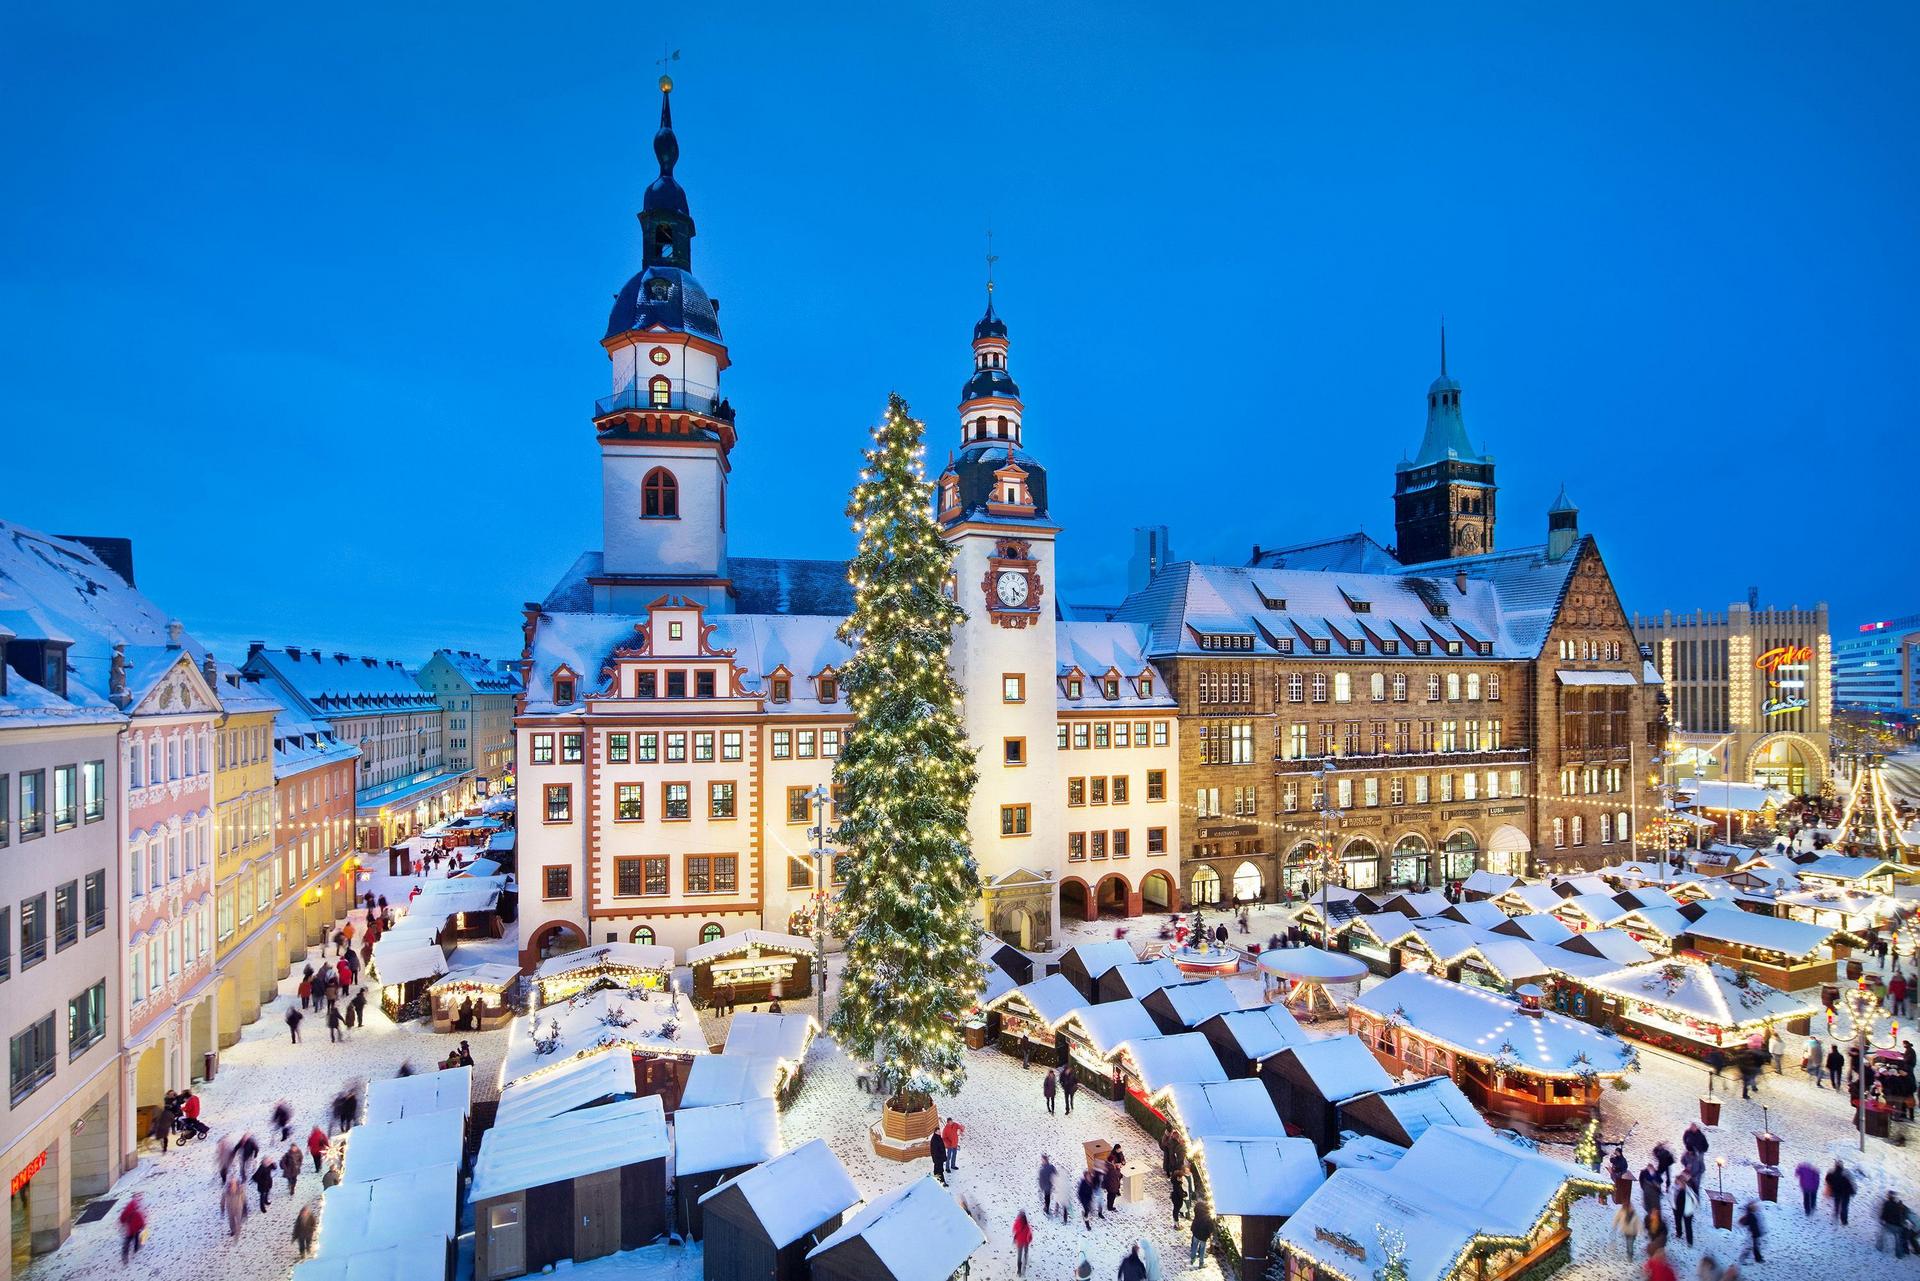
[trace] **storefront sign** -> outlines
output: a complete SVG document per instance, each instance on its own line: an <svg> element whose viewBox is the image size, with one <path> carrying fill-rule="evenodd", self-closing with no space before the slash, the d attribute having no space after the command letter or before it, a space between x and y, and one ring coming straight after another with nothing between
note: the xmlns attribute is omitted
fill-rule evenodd
<svg viewBox="0 0 1920 1281"><path fill-rule="evenodd" d="M1783 665L1809 662L1813 656L1812 646L1782 646L1766 651L1755 660L1755 668L1771 674Z"/></svg>
<svg viewBox="0 0 1920 1281"><path fill-rule="evenodd" d="M1803 696L1788 696L1767 700L1763 703L1762 710L1763 716L1772 716L1804 710L1809 706L1809 700Z"/></svg>
<svg viewBox="0 0 1920 1281"><path fill-rule="evenodd" d="M10 1198L17 1195L47 1164L48 1152L43 1150L10 1179Z"/></svg>

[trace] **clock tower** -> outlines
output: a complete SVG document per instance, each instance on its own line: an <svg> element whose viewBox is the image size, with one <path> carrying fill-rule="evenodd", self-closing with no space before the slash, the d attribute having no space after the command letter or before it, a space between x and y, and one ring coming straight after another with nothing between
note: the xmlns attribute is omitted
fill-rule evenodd
<svg viewBox="0 0 1920 1281"><path fill-rule="evenodd" d="M964 694L969 738L976 749L979 779L969 821L985 893L985 924L990 931L1008 938L1050 939L1057 926L1057 880L1065 855L1061 780L1057 766L1057 695L1055 539L1059 529L1048 514L1047 473L1025 449L1022 400L1008 369L1008 327L993 311L990 285L988 308L972 332L973 370L961 393L959 446L937 481L934 501L944 537L954 551L953 593L967 616L953 637L954 672Z"/></svg>
<svg viewBox="0 0 1920 1281"><path fill-rule="evenodd" d="M1461 384L1447 372L1445 328L1441 329L1440 374L1429 387L1427 423L1418 455L1396 466L1395 507L1396 557L1408 565L1492 552L1496 493L1493 457L1479 454L1469 442L1461 412Z"/></svg>

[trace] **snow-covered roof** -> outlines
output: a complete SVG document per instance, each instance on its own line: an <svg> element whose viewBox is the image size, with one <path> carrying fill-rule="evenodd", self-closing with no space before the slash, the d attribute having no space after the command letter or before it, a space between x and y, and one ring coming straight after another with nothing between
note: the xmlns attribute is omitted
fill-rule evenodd
<svg viewBox="0 0 1920 1281"><path fill-rule="evenodd" d="M1617 1037L1555 1013L1524 1014L1513 998L1415 971L1404 971L1361 993L1349 1006L1382 1021L1397 1021L1423 1038L1470 1058L1488 1062L1508 1053L1520 1069L1545 1076L1574 1076L1585 1062L1605 1076L1626 1072L1634 1052Z"/></svg>
<svg viewBox="0 0 1920 1281"><path fill-rule="evenodd" d="M1783 791L1760 784L1744 782L1718 780L1712 781L1682 780L1680 791L1691 793L1692 804L1699 809L1753 813L1758 812L1769 806L1784 805L1789 798Z"/></svg>
<svg viewBox="0 0 1920 1281"><path fill-rule="evenodd" d="M1077 669L1090 679L1082 684L1082 697L1070 698L1063 686L1057 686L1057 708L1062 711L1085 710L1174 710L1178 705L1169 685L1147 659L1148 629L1141 624L1123 621L1059 620L1055 626L1057 670L1063 673ZM1112 670L1121 674L1117 698L1107 699L1098 678ZM1151 694L1143 696L1135 679L1144 673L1152 677Z"/></svg>
<svg viewBox="0 0 1920 1281"><path fill-rule="evenodd" d="M1280 1217L1293 1215L1327 1176L1311 1139L1280 1136L1259 1137L1206 1137L1199 1144L1195 1158L1204 1164L1206 1183L1215 1214Z"/></svg>
<svg viewBox="0 0 1920 1281"><path fill-rule="evenodd" d="M1304 1044L1309 1038L1292 1014L1282 1005L1271 1004L1247 1009L1229 1011L1216 1016L1220 1026L1225 1030L1248 1060L1256 1064L1290 1046Z"/></svg>
<svg viewBox="0 0 1920 1281"><path fill-rule="evenodd" d="M726 1054L753 1057L769 1057L789 1063L797 1063L803 1059L819 1027L811 1014L799 1011L779 1014L755 1012L740 1013L732 1017L725 1044Z"/></svg>
<svg viewBox="0 0 1920 1281"><path fill-rule="evenodd" d="M1076 1027L1095 1052L1103 1057L1112 1055L1127 1041L1159 1035L1158 1026L1141 1002L1129 999L1082 1007L1072 1013L1065 1022L1066 1027Z"/></svg>
<svg viewBox="0 0 1920 1281"><path fill-rule="evenodd" d="M1566 898L1553 910L1557 912L1569 912L1603 925L1611 924L1627 915L1630 910L1617 903L1611 893L1580 893Z"/></svg>
<svg viewBox="0 0 1920 1281"><path fill-rule="evenodd" d="M583 993L513 1020L502 1070L502 1084L556 1067L573 1058L610 1049L687 1058L708 1053L708 1047L692 1004L678 991L648 991L644 989L613 989Z"/></svg>
<svg viewBox="0 0 1920 1281"><path fill-rule="evenodd" d="M1124 1043L1122 1049L1150 1099L1177 1083L1224 1081L1228 1079L1210 1043L1199 1033L1188 1032L1165 1036L1144 1037Z"/></svg>
<svg viewBox="0 0 1920 1281"><path fill-rule="evenodd" d="M1383 910L1398 911L1417 918L1441 915L1451 905L1445 895L1435 890L1403 891L1383 901Z"/></svg>
<svg viewBox="0 0 1920 1281"><path fill-rule="evenodd" d="M1738 1029L1775 1019L1790 1019L1818 1012L1818 1004L1754 981L1740 987L1737 973L1729 967L1689 958L1657 959L1581 980L1585 987L1646 1004L1719 1028Z"/></svg>
<svg viewBox="0 0 1920 1281"><path fill-rule="evenodd" d="M997 964L989 962L984 965L982 988L977 1001L982 1007L994 1004L998 999L1014 989L1017 985L1013 977L1007 971Z"/></svg>
<svg viewBox="0 0 1920 1281"><path fill-rule="evenodd" d="M1676 938L1691 928L1692 923L1678 907L1653 907L1634 910L1620 924L1622 929L1653 934L1668 940Z"/></svg>
<svg viewBox="0 0 1920 1281"><path fill-rule="evenodd" d="M407 916L444 922L457 914L491 911L497 907L500 894L507 889L507 877L467 875L430 879L422 891L407 907Z"/></svg>
<svg viewBox="0 0 1920 1281"><path fill-rule="evenodd" d="M1239 1009L1239 1002L1233 987L1219 977L1169 984L1159 990L1159 996L1184 1027L1193 1028L1214 1015Z"/></svg>
<svg viewBox="0 0 1920 1281"><path fill-rule="evenodd" d="M674 1153L676 1177L755 1165L779 1153L783 1148L774 1101L770 1098L756 1098L730 1104L678 1109L674 1116Z"/></svg>
<svg viewBox="0 0 1920 1281"><path fill-rule="evenodd" d="M1188 1137L1225 1136L1252 1138L1285 1136L1286 1130L1266 1085L1257 1079L1245 1078L1227 1081L1177 1083L1169 1087L1163 1108L1173 1116Z"/></svg>
<svg viewBox="0 0 1920 1281"><path fill-rule="evenodd" d="M391 1121L428 1112L457 1111L464 1117L470 1115L473 1069L463 1066L377 1080L370 1083L367 1089L365 1114L369 1122Z"/></svg>
<svg viewBox="0 0 1920 1281"><path fill-rule="evenodd" d="M659 1096L649 1095L563 1113L536 1121L494 1126L485 1133L474 1168L468 1199L475 1204L487 1199L666 1157L670 1149L663 1105Z"/></svg>
<svg viewBox="0 0 1920 1281"><path fill-rule="evenodd" d="M1324 1163L1336 1169L1390 1169L1405 1156L1407 1149L1374 1136L1343 1132L1341 1144L1322 1158Z"/></svg>
<svg viewBox="0 0 1920 1281"><path fill-rule="evenodd" d="M1465 900L1449 906L1442 915L1447 918L1457 920L1468 925L1486 928L1496 926L1507 919L1507 915L1492 900Z"/></svg>
<svg viewBox="0 0 1920 1281"><path fill-rule="evenodd" d="M748 928L712 941L690 947L686 951L686 961L689 966L698 966L724 957L758 948L812 957L815 950L815 941L797 936L755 928Z"/></svg>
<svg viewBox="0 0 1920 1281"><path fill-rule="evenodd" d="M1329 1102L1338 1102L1354 1095L1390 1088L1393 1082L1372 1053L1358 1037L1348 1034L1310 1041L1282 1052L1281 1059L1289 1058L1299 1066L1322 1097Z"/></svg>
<svg viewBox="0 0 1920 1281"><path fill-rule="evenodd" d="M1188 976L1171 961L1161 957L1152 960L1132 962L1112 967L1100 980L1104 985L1110 977L1124 988L1128 995L1137 999L1168 986L1185 982Z"/></svg>
<svg viewBox="0 0 1920 1281"><path fill-rule="evenodd" d="M1534 883L1514 884L1495 898L1502 906L1531 913L1547 913L1557 906L1561 897L1550 886Z"/></svg>
<svg viewBox="0 0 1920 1281"><path fill-rule="evenodd" d="M1074 956L1088 977L1096 981L1108 970L1117 965L1136 962L1138 958L1132 947L1123 941L1116 940L1077 944L1063 954Z"/></svg>
<svg viewBox="0 0 1920 1281"><path fill-rule="evenodd" d="M1910 869L1886 860L1865 856L1851 856L1824 854L1808 862L1796 866L1799 876L1835 880L1857 880L1886 874L1905 875Z"/></svg>
<svg viewBox="0 0 1920 1281"><path fill-rule="evenodd" d="M636 1092L635 1072L630 1056L599 1053L567 1062L551 1071L521 1080L508 1082L500 1091L496 1125L508 1125L542 1120L610 1098L629 1096Z"/></svg>
<svg viewBox="0 0 1920 1281"><path fill-rule="evenodd" d="M816 1138L717 1185L700 1198L702 1204L730 1188L738 1188L776 1249L782 1249L853 1206L861 1197L845 1167L823 1139Z"/></svg>
<svg viewBox="0 0 1920 1281"><path fill-rule="evenodd" d="M498 991L510 987L521 975L517 966L498 962L485 962L449 970L431 985L429 990L436 992L467 985Z"/></svg>
<svg viewBox="0 0 1920 1281"><path fill-rule="evenodd" d="M1564 922L1546 912L1525 912L1509 918L1505 924L1495 927L1498 932L1507 933L1544 943L1560 943L1572 936L1573 932Z"/></svg>
<svg viewBox="0 0 1920 1281"><path fill-rule="evenodd" d="M1562 950L1586 951L1613 961L1617 964L1631 964L1650 959L1651 953L1621 928L1606 928L1579 932L1559 944Z"/></svg>
<svg viewBox="0 0 1920 1281"><path fill-rule="evenodd" d="M439 1232L445 1242L458 1235L459 1199L459 1164L457 1158L435 1165L424 1166L375 1180L344 1182L324 1192L320 1204L320 1223L316 1254L323 1258L352 1254L405 1241L424 1232Z"/></svg>
<svg viewBox="0 0 1920 1281"><path fill-rule="evenodd" d="M770 1057L754 1057L728 1053L694 1057L681 1093L680 1108L691 1108L718 1106L774 1096L781 1069L780 1060Z"/></svg>
<svg viewBox="0 0 1920 1281"><path fill-rule="evenodd" d="M896 1281L947 1281L986 1240L973 1220L931 1176L924 1176L868 1203L806 1255L811 1261L856 1238L861 1239Z"/></svg>
<svg viewBox="0 0 1920 1281"><path fill-rule="evenodd" d="M1475 870L1462 883L1463 892L1495 897L1514 887L1518 883L1518 878L1507 874L1498 874L1483 870Z"/></svg>
<svg viewBox="0 0 1920 1281"><path fill-rule="evenodd" d="M1835 932L1834 928L1786 918L1765 916L1735 908L1715 906L1705 911L1693 922L1688 931L1693 937L1755 948L1794 957L1809 956L1828 943Z"/></svg>
<svg viewBox="0 0 1920 1281"><path fill-rule="evenodd" d="M1346 1100L1343 1106L1361 1105L1366 1099L1374 1099L1391 1114L1409 1140L1416 1141L1432 1125L1454 1125L1472 1128L1487 1128L1487 1123L1454 1081L1446 1076L1433 1076L1418 1081Z"/></svg>
<svg viewBox="0 0 1920 1281"><path fill-rule="evenodd" d="M1511 985L1551 973L1554 967L1553 960L1549 953L1557 950L1544 945L1535 945L1529 940L1490 933L1481 934L1471 950L1496 977Z"/></svg>
<svg viewBox="0 0 1920 1281"><path fill-rule="evenodd" d="M308 648L263 648L250 651L243 667L247 673L278 684L279 692L291 692L300 702L300 709L323 718L433 713L439 710L432 692L423 689L401 661L336 653L329 655Z"/></svg>
<svg viewBox="0 0 1920 1281"><path fill-rule="evenodd" d="M448 967L445 952L424 933L385 934L376 942L372 966L378 982L383 985L400 985L419 980L437 977L447 972Z"/></svg>
<svg viewBox="0 0 1920 1281"><path fill-rule="evenodd" d="M619 969L671 972L674 967L674 951L669 946L611 942L550 957L540 963L532 975L538 981L550 981L591 975L604 970Z"/></svg>
<svg viewBox="0 0 1920 1281"><path fill-rule="evenodd" d="M1383 911L1375 913L1362 914L1354 918L1351 927L1369 935L1382 947L1391 947L1418 933L1416 918L1399 911Z"/></svg>
<svg viewBox="0 0 1920 1281"><path fill-rule="evenodd" d="M1010 991L988 1003L988 1008L1003 1008L1015 1000L1023 1001L1033 1012L1035 1016L1051 1027L1056 1027L1076 1011L1088 1005L1088 1001L1065 975L1056 973Z"/></svg>
<svg viewBox="0 0 1920 1281"><path fill-rule="evenodd" d="M343 1180L353 1182L384 1178L431 1165L462 1160L466 1118L458 1111L425 1112L386 1122L368 1122L348 1131Z"/></svg>
<svg viewBox="0 0 1920 1281"><path fill-rule="evenodd" d="M419 1281L444 1275L447 1265L447 1240L430 1227L394 1243L351 1252L311 1258L296 1264L292 1274L295 1281Z"/></svg>

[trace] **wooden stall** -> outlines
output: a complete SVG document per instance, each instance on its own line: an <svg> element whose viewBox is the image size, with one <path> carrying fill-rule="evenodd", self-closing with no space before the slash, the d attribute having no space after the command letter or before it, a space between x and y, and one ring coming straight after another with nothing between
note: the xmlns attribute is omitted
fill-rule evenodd
<svg viewBox="0 0 1920 1281"><path fill-rule="evenodd" d="M1371 1137L1408 1149L1435 1123L1485 1129L1488 1124L1459 1087L1447 1076L1435 1076L1350 1098L1339 1103L1337 1110L1341 1130Z"/></svg>
<svg viewBox="0 0 1920 1281"><path fill-rule="evenodd" d="M1594 1023L1664 1049L1704 1058L1715 1049L1743 1044L1750 1035L1777 1025L1786 1031L1805 1035L1820 1008L1817 1002L1780 991L1738 971L1694 957L1671 957L1630 966L1595 976L1568 980L1588 992L1587 1015Z"/></svg>
<svg viewBox="0 0 1920 1281"><path fill-rule="evenodd" d="M1138 1000L1161 988L1186 982L1189 977L1170 960L1158 959L1128 962L1110 967L1095 981L1095 1002Z"/></svg>
<svg viewBox="0 0 1920 1281"><path fill-rule="evenodd" d="M365 1118L368 1123L383 1123L436 1112L457 1112L464 1123L470 1121L473 1071L471 1067L462 1066L374 1080L367 1088Z"/></svg>
<svg viewBox="0 0 1920 1281"><path fill-rule="evenodd" d="M1239 1009L1239 1002L1233 988L1220 978L1209 978L1167 985L1146 994L1140 1001L1163 1033L1170 1034L1193 1030L1212 1016Z"/></svg>
<svg viewBox="0 0 1920 1281"><path fill-rule="evenodd" d="M1353 1036L1338 1036L1289 1047L1263 1061L1258 1073L1288 1129L1311 1140L1320 1153L1329 1152L1339 1143L1336 1104L1356 1094L1390 1088L1394 1083L1362 1041Z"/></svg>
<svg viewBox="0 0 1920 1281"><path fill-rule="evenodd" d="M688 1241L704 1239L703 1197L715 1187L778 1155L782 1149L775 1102L767 1097L732 1104L680 1109L674 1114L674 1229Z"/></svg>
<svg viewBox="0 0 1920 1281"><path fill-rule="evenodd" d="M536 1122L584 1108L635 1097L636 1079L630 1054L609 1052L575 1057L548 1070L506 1083L501 1089L494 1124L501 1126Z"/></svg>
<svg viewBox="0 0 1920 1281"><path fill-rule="evenodd" d="M1193 1160L1204 1165L1206 1188L1216 1220L1216 1235L1230 1261L1238 1260L1238 1281L1266 1281L1271 1264L1273 1236L1325 1180L1326 1173L1312 1142L1300 1137L1218 1137L1200 1138L1192 1150Z"/></svg>
<svg viewBox="0 0 1920 1281"><path fill-rule="evenodd" d="M930 1176L924 1176L866 1204L806 1255L812 1281L918 1281L950 1277L959 1272L985 1240L979 1228L947 1191Z"/></svg>
<svg viewBox="0 0 1920 1281"><path fill-rule="evenodd" d="M501 1079L504 1084L545 1073L577 1057L616 1052L628 1055L634 1070L636 1091L642 1095L661 1095L668 1110L675 1108L691 1059L709 1052L698 1019L686 998L675 990L613 989L586 992L514 1020L510 1028Z"/></svg>
<svg viewBox="0 0 1920 1281"><path fill-rule="evenodd" d="M674 967L674 950L665 946L615 942L597 945L550 957L540 963L531 976L535 994L541 1006L568 999L585 992L604 989L664 990L670 986Z"/></svg>
<svg viewBox="0 0 1920 1281"><path fill-rule="evenodd" d="M680 1107L686 1109L710 1107L746 1102L752 1099L775 1099L781 1076L781 1064L776 1058L722 1053L693 1058L680 1101Z"/></svg>
<svg viewBox="0 0 1920 1281"><path fill-rule="evenodd" d="M455 1260L460 1206L458 1159L402 1171L383 1177L341 1183L323 1192L319 1202L319 1226L315 1244L315 1257L332 1258L410 1242L424 1234L435 1234L441 1239L441 1275L451 1277Z"/></svg>
<svg viewBox="0 0 1920 1281"><path fill-rule="evenodd" d="M322 1258L317 1255L295 1264L291 1274L295 1281L434 1281L451 1281L453 1270L452 1255L437 1229L429 1227L393 1242L351 1251L335 1251Z"/></svg>
<svg viewBox="0 0 1920 1281"><path fill-rule="evenodd" d="M1791 992L1835 981L1839 961L1849 953L1848 937L1833 927L1743 911L1737 908L1715 906L1700 914L1680 942L1683 946L1737 970L1743 967L1768 986Z"/></svg>
<svg viewBox="0 0 1920 1281"><path fill-rule="evenodd" d="M1265 1060L1291 1046L1306 1044L1308 1037L1298 1022L1283 1005L1270 1004L1264 1006L1226 1011L1203 1020L1195 1029L1209 1041L1219 1062L1230 1078L1253 1078Z"/></svg>
<svg viewBox="0 0 1920 1281"><path fill-rule="evenodd" d="M723 1051L728 1055L752 1059L773 1059L777 1065L776 1097L785 1101L798 1085L809 1047L820 1029L812 1014L805 1011L777 1014L750 1012L733 1015Z"/></svg>
<svg viewBox="0 0 1920 1281"><path fill-rule="evenodd" d="M648 1243L666 1232L666 1165L670 1150L664 1111L658 1098L634 1098L528 1123L493 1127L483 1138L468 1197L475 1213L474 1281L495 1281L546 1270L565 1259L580 1263Z"/></svg>
<svg viewBox="0 0 1920 1281"><path fill-rule="evenodd" d="M813 939L751 928L686 949L686 961L691 970L694 1000L701 1005L714 1003L716 991L733 1006L751 1006L762 1002L793 1000L811 995L816 946Z"/></svg>
<svg viewBox="0 0 1920 1281"><path fill-rule="evenodd" d="M700 1199L706 1227L703 1266L704 1281L808 1281L807 1252L841 1226L844 1216L861 1198L840 1160L822 1139L816 1138L714 1187Z"/></svg>
<svg viewBox="0 0 1920 1281"><path fill-rule="evenodd" d="M1079 944L1068 949L1060 958L1057 973L1066 979L1085 1001L1090 1003L1099 999L1097 986L1101 977L1117 965L1135 963L1139 958L1131 946L1120 939L1100 942Z"/></svg>
<svg viewBox="0 0 1920 1281"><path fill-rule="evenodd" d="M489 1031L507 1024L514 1016L510 994L521 978L517 966L501 963L481 963L448 971L428 985L427 994L435 1032L451 1033Z"/></svg>
<svg viewBox="0 0 1920 1281"><path fill-rule="evenodd" d="M1023 1053L1021 1041L1029 1042L1030 1048L1024 1052L1037 1062L1052 1066L1064 1063L1068 1052L1068 1042L1060 1028L1070 1015L1090 1004L1090 998L1077 988L1065 973L1061 972L1034 981L993 998L983 1006L987 1013L999 1017L999 1046L1008 1053L1019 1055Z"/></svg>

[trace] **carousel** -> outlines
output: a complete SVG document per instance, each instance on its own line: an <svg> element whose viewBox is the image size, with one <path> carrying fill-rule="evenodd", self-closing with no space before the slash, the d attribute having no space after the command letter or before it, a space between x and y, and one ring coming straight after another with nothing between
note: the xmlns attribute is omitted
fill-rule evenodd
<svg viewBox="0 0 1920 1281"><path fill-rule="evenodd" d="M1194 910L1190 928L1162 954L1186 975L1204 977L1237 974L1242 959L1239 951L1229 946L1215 942L1200 911Z"/></svg>
<svg viewBox="0 0 1920 1281"><path fill-rule="evenodd" d="M1343 1018L1344 1004L1329 989L1340 989L1345 999L1350 1000L1362 978L1370 971L1364 960L1310 946L1269 950L1258 959L1267 1001L1282 1003L1299 1021L1310 1022L1323 1017Z"/></svg>

